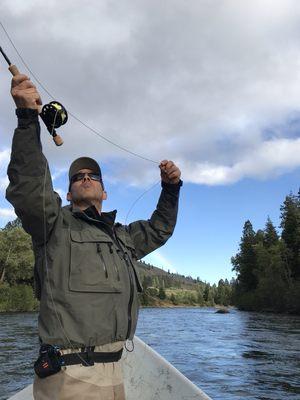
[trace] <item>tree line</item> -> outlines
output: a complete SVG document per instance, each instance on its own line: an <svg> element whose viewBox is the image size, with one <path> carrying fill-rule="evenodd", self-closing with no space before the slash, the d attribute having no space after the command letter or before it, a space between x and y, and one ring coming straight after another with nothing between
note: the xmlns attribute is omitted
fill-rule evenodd
<svg viewBox="0 0 300 400"><path fill-rule="evenodd" d="M227 306L232 305L232 297L233 285L234 279L230 282L226 279L219 280L218 285L200 281L199 279L193 281L193 283L190 282L190 277L178 280L176 274L169 274L169 276L161 275L149 276L142 271L140 273L142 277L143 292L140 296L140 301L143 306L168 305L197 306L211 306L220 305ZM184 278L181 274L179 278ZM188 282L187 284L184 279Z"/></svg>
<svg viewBox="0 0 300 400"><path fill-rule="evenodd" d="M3 229L0 229L0 311L32 311L38 309L38 302L34 297L34 283L33 272L34 258L32 248L31 237L23 230L20 219L8 223ZM233 281L223 280L221 279L217 285L213 285L201 281L199 277L196 279L161 269L142 261L138 263L140 276L144 290L140 297L141 305L145 306L180 305L213 306L216 304L228 306L232 304L232 293Z"/></svg>
<svg viewBox="0 0 300 400"><path fill-rule="evenodd" d="M233 268L237 275L233 290L233 303L241 309L246 310L281 312L300 314L300 192L296 195L290 193L285 199L280 208L280 224L281 234L279 234L268 216L264 229L260 229L255 232L251 223L248 219L244 225L238 253L231 260Z"/></svg>

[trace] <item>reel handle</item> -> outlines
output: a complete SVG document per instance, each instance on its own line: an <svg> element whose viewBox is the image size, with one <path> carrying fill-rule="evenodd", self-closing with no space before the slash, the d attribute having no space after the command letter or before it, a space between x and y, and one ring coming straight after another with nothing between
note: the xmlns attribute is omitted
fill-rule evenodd
<svg viewBox="0 0 300 400"><path fill-rule="evenodd" d="M52 135L54 143L57 145L55 146L60 146L63 144L63 140L60 135L59 135L55 132L56 133ZM17 74L21 74L20 73L16 65L10 64L8 68L8 69L11 73L14 76L19 75ZM41 114L42 108L42 106L40 105L38 105L37 108L39 114Z"/></svg>
<svg viewBox="0 0 300 400"><path fill-rule="evenodd" d="M56 145L57 146L61 146L63 144L63 140L60 135L56 134L56 136L53 136L53 140Z"/></svg>

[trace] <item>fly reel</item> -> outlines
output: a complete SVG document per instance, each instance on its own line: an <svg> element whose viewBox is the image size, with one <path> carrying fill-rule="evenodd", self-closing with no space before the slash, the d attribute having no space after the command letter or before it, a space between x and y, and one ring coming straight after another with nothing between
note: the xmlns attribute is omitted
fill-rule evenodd
<svg viewBox="0 0 300 400"><path fill-rule="evenodd" d="M67 122L68 118L67 110L65 108L62 104L56 101L53 101L48 104L45 104L42 108L40 115L41 118L45 124L49 132L53 137L53 139L56 145L59 146L63 144L62 138L57 134L56 129L63 125Z"/></svg>

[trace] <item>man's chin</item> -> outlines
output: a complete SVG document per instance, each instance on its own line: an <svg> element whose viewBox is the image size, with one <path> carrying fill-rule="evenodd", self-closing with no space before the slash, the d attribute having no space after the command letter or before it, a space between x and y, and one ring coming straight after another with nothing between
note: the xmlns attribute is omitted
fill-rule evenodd
<svg viewBox="0 0 300 400"><path fill-rule="evenodd" d="M72 202L75 204L84 204L88 206L91 206L97 203L97 200L93 198L86 196L88 197L83 196L83 197L77 199Z"/></svg>

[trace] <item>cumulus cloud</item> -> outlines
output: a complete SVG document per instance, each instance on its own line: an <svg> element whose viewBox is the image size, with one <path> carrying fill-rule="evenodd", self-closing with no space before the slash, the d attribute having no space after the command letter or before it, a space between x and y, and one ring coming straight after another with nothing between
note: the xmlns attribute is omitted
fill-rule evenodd
<svg viewBox="0 0 300 400"><path fill-rule="evenodd" d="M0 150L0 194L4 194L4 192L8 184L8 179L6 174L8 162L9 162L10 153L9 149L2 149L4 150Z"/></svg>
<svg viewBox="0 0 300 400"><path fill-rule="evenodd" d="M234 183L245 177L261 179L277 176L282 173L290 171L299 165L300 139L291 140L287 139L279 139L270 141L264 142L255 150L243 156L240 161L231 166L221 165L216 165L208 163L195 163L182 161L184 175L188 181L202 184L213 185Z"/></svg>
<svg viewBox="0 0 300 400"><path fill-rule="evenodd" d="M14 213L13 209L9 208L0 208L0 217L4 219L14 219L16 218L16 214Z"/></svg>
<svg viewBox="0 0 300 400"><path fill-rule="evenodd" d="M167 158L176 160L182 167L185 181L208 184L229 184L247 177L266 178L289 171L299 166L294 149L299 147L297 132L300 125L300 57L299 46L300 4L297 0L255 0L248 2L208 0L184 2L180 0L167 0L161 3L148 0L90 2L83 7L80 1L48 2L7 0L2 2L1 19L25 58L41 80L69 110L111 140L129 149L155 161ZM51 164L58 170L66 168L73 159L82 155L88 155L116 166L108 179L147 185L157 179L153 164L133 157L101 139L71 117L68 124L61 129L65 142L62 148L55 148L46 132L43 133L44 150ZM9 148L14 121L12 103L3 96L0 100L2 135L4 144ZM24 69L3 32L0 32L1 42L14 62ZM0 85L9 92L9 75L1 74ZM51 100L48 95L42 92L44 102Z"/></svg>

